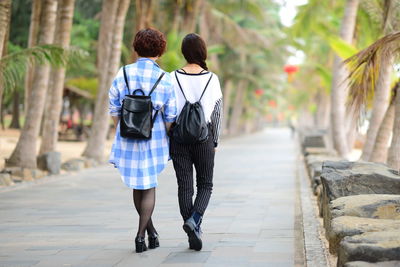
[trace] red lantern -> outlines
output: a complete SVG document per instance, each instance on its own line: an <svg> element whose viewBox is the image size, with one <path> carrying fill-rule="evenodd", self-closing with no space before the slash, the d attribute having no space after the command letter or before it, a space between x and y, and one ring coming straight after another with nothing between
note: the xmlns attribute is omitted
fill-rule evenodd
<svg viewBox="0 0 400 267"><path fill-rule="evenodd" d="M276 101L272 100L271 99L268 103L268 104L270 107L275 108L277 105Z"/></svg>
<svg viewBox="0 0 400 267"><path fill-rule="evenodd" d="M260 89L256 89L255 91L255 95L258 97L262 96L264 92L264 90Z"/></svg>
<svg viewBox="0 0 400 267"><path fill-rule="evenodd" d="M299 67L294 65L286 65L285 67L284 65L284 70L288 75L288 80L290 83L293 79L294 72L295 74L299 69Z"/></svg>

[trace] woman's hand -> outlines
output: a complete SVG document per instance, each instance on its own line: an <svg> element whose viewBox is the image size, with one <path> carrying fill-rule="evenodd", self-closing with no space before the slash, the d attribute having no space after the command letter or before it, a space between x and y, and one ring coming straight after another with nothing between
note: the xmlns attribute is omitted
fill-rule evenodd
<svg viewBox="0 0 400 267"><path fill-rule="evenodd" d="M120 117L113 117L115 116L112 117L114 124L114 128L117 129L117 126L120 119Z"/></svg>

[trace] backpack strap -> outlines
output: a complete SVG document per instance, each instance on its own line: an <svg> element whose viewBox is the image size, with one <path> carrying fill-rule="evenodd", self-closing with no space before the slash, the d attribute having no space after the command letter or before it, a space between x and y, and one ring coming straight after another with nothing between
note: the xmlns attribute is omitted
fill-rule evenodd
<svg viewBox="0 0 400 267"><path fill-rule="evenodd" d="M149 94L149 96L151 95L158 85L165 74L165 72L163 72L160 76L156 82L153 86Z"/></svg>
<svg viewBox="0 0 400 267"><path fill-rule="evenodd" d="M200 102L209 84L213 76L212 72L211 75L205 87L199 100L197 101Z"/></svg>
<svg viewBox="0 0 400 267"><path fill-rule="evenodd" d="M123 67L123 72L125 83L127 87L129 95L131 95L128 81L125 68L126 66Z"/></svg>
<svg viewBox="0 0 400 267"><path fill-rule="evenodd" d="M187 101L187 99L183 90L180 83L176 73L176 70L175 72L175 76L180 89L186 101Z"/></svg>

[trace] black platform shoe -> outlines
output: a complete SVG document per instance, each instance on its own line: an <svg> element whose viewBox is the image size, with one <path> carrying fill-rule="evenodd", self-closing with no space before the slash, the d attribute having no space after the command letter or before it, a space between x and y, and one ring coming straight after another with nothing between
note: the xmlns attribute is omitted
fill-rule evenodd
<svg viewBox="0 0 400 267"><path fill-rule="evenodd" d="M135 239L136 252L139 253L140 253L147 250L147 247L145 242L145 238L143 237L137 236Z"/></svg>
<svg viewBox="0 0 400 267"><path fill-rule="evenodd" d="M159 242L158 235L157 233L152 233L154 234L149 234L148 238L149 246L150 249L154 249L160 246Z"/></svg>

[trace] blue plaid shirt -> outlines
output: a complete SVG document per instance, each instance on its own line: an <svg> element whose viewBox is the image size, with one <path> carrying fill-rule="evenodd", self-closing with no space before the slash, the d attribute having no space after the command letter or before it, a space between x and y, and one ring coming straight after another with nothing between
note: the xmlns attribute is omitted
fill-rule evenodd
<svg viewBox="0 0 400 267"><path fill-rule="evenodd" d="M163 115L160 111L155 120L152 131L152 138L149 140L137 140L120 137L120 129L118 125L109 161L119 170L122 179L126 186L135 189L149 189L157 186L157 176L165 167L169 158L169 141L167 136L164 122L174 122L175 120L177 111L173 85L169 73L165 73L164 77L153 92L151 96L154 108L158 110L163 109ZM137 62L126 66L126 71L129 87L132 91L139 88L143 90L147 96L152 87L160 76L163 71L156 62L147 58L139 58ZM111 116L120 116L121 108L124 97L128 92L124 79L122 67L118 72L109 91L109 111Z"/></svg>

